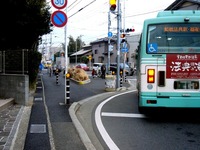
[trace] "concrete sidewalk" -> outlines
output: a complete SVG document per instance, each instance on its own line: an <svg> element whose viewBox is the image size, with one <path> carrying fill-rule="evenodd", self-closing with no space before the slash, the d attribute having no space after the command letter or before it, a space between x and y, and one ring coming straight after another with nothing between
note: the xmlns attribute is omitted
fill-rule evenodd
<svg viewBox="0 0 200 150"><path fill-rule="evenodd" d="M31 110L31 103L30 106L23 106L15 104L13 98L8 98L10 99L0 99L0 150L23 150L26 136L27 132L28 126ZM93 130L92 125L91 117L93 109L99 102L119 92L122 92L133 88L135 87L129 86L133 84L129 82L125 84L125 87L123 87L119 88L116 92L108 92L94 96L88 98L79 102L74 102L69 109L70 116L76 129L77 129L79 135L87 150L94 150L96 149L100 150L104 150L100 143Z"/></svg>
<svg viewBox="0 0 200 150"><path fill-rule="evenodd" d="M29 120L31 109L31 107L29 106L24 106L16 104L15 103L13 98L8 98L10 99L0 99L0 150L23 150L26 134Z"/></svg>

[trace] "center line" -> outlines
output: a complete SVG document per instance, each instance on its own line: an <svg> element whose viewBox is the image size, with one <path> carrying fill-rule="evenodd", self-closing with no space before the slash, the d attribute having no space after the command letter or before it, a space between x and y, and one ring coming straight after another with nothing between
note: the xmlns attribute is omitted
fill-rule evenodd
<svg viewBox="0 0 200 150"><path fill-rule="evenodd" d="M142 114L138 114L124 113L116 113L106 112L102 112L101 116L112 117L123 117L136 118L146 118L146 116Z"/></svg>

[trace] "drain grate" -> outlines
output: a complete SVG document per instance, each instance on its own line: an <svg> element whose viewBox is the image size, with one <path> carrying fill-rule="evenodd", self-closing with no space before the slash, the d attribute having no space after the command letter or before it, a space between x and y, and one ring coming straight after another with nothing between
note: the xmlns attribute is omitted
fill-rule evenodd
<svg viewBox="0 0 200 150"><path fill-rule="evenodd" d="M30 131L30 133L46 133L46 124L31 124Z"/></svg>
<svg viewBox="0 0 200 150"><path fill-rule="evenodd" d="M42 97L38 97L40 98L34 98L35 101L42 101L43 100Z"/></svg>

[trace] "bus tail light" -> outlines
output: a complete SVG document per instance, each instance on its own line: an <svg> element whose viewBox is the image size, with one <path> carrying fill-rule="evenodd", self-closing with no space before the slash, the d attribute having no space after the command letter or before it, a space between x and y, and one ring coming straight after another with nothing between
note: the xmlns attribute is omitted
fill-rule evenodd
<svg viewBox="0 0 200 150"><path fill-rule="evenodd" d="M155 69L148 69L147 76L147 83L154 83L155 81Z"/></svg>

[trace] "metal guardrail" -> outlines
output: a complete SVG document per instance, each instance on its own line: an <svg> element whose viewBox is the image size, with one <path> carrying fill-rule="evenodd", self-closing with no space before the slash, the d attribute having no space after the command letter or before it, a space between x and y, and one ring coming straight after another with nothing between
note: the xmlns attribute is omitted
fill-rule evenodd
<svg viewBox="0 0 200 150"><path fill-rule="evenodd" d="M0 73L11 74L27 74L28 72L28 50L24 49L22 50L12 50L0 51Z"/></svg>

